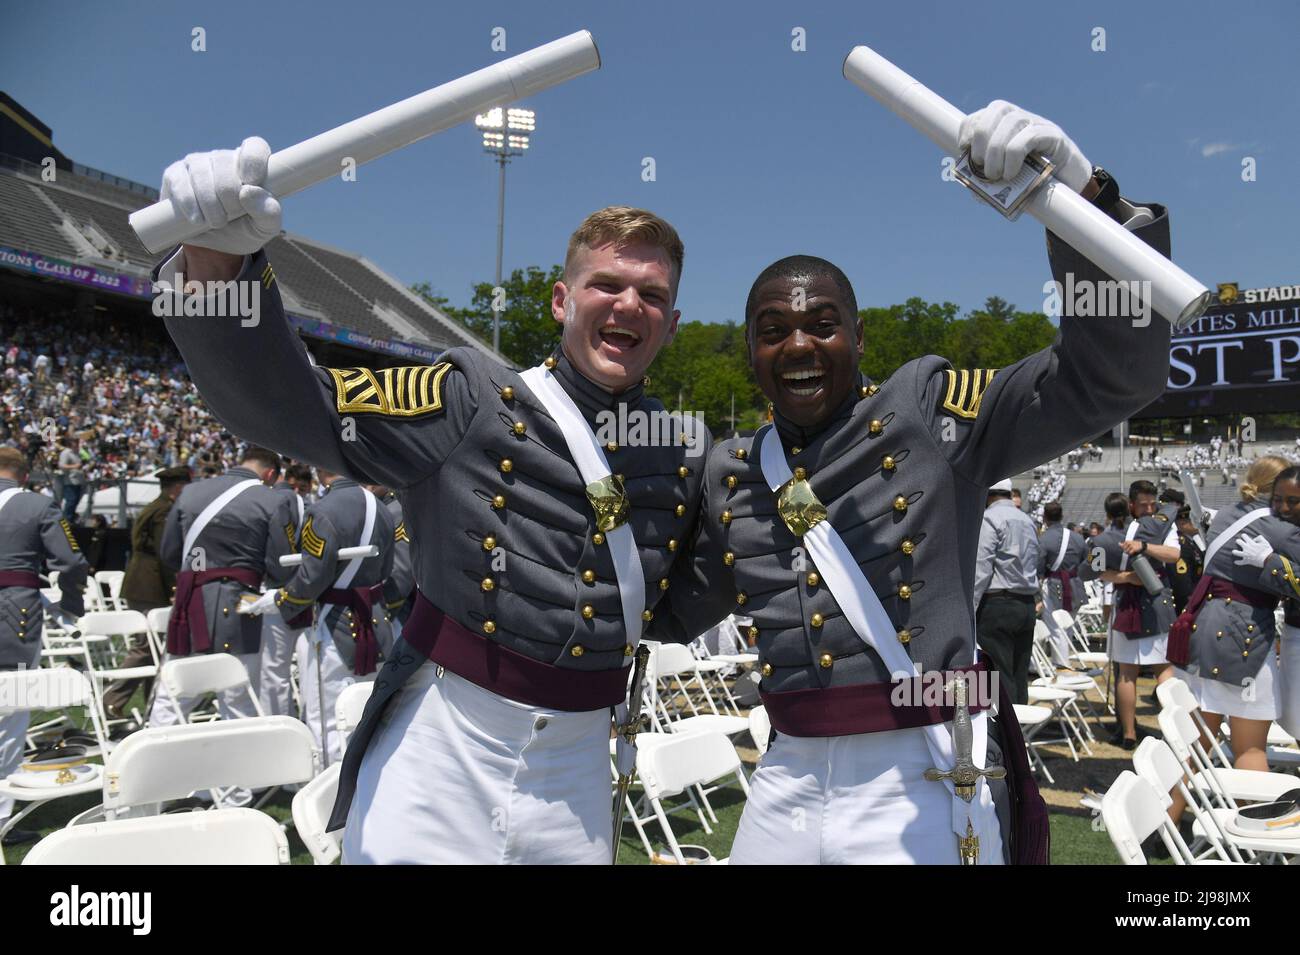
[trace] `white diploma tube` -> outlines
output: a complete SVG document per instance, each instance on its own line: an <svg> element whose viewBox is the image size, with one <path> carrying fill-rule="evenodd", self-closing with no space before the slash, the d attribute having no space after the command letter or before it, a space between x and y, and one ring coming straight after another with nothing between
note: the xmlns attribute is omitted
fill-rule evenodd
<svg viewBox="0 0 1300 955"><path fill-rule="evenodd" d="M358 558L366 558L378 556L380 550L374 545L341 548L337 553L338 560L348 560ZM297 566L301 565L304 557L300 552L279 557L279 564L284 567Z"/></svg>
<svg viewBox="0 0 1300 955"><path fill-rule="evenodd" d="M1202 314L1212 299L1208 288L1069 188L1053 178L1033 193L1024 207L1035 218L1114 279L1129 282L1149 282L1150 294L1138 293L1154 311L1168 318L1176 328L1183 328ZM873 50L863 45L852 50L843 64L844 76L915 128L950 156L957 156L959 130L965 114Z"/></svg>
<svg viewBox="0 0 1300 955"><path fill-rule="evenodd" d="M584 29L378 110L270 155L265 188L280 199L339 174L345 156L360 165L469 120L493 107L511 103L599 68L599 54L591 34ZM161 252L202 232L204 228L187 220L169 199L161 201L132 213L128 220L142 243L152 254Z"/></svg>

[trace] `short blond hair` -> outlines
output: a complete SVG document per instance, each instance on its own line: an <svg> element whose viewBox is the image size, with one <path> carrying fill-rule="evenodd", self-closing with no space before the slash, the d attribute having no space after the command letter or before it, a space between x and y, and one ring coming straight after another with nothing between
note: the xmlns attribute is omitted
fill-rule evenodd
<svg viewBox="0 0 1300 955"><path fill-rule="evenodd" d="M664 219L644 209L625 206L608 206L590 214L570 236L564 266L564 278L567 283L572 278L576 254L582 249L594 249L611 243L619 247L635 243L645 243L663 250L669 257L672 270L670 279L674 293L680 280L684 261L684 245L674 227Z"/></svg>
<svg viewBox="0 0 1300 955"><path fill-rule="evenodd" d="M29 471L29 465L27 459L23 453L17 449L9 446L2 446L0 450L0 470L18 475L27 475Z"/></svg>
<svg viewBox="0 0 1300 955"><path fill-rule="evenodd" d="M1291 467L1293 463L1277 455L1266 455L1258 458L1251 464L1239 489L1241 499L1246 502L1258 500L1267 501L1271 500L1275 480L1281 472Z"/></svg>

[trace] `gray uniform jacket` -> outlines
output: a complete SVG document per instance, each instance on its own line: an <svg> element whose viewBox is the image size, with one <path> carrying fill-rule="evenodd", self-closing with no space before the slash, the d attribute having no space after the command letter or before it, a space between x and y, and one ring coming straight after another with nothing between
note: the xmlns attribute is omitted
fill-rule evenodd
<svg viewBox="0 0 1300 955"><path fill-rule="evenodd" d="M1163 563L1148 557L1154 570L1160 575L1165 587L1159 594L1150 594L1143 586L1134 584L1116 584L1114 588L1113 628L1132 640L1167 633L1176 616L1170 580ZM1088 542L1088 558L1080 568L1080 575L1083 580L1096 579L1102 571L1131 570L1121 547L1127 536L1129 524L1113 524ZM1167 544L1171 525L1158 514L1142 517L1133 539L1159 545ZM1127 625L1121 615L1122 608L1131 600L1136 600L1140 615L1140 624Z"/></svg>
<svg viewBox="0 0 1300 955"><path fill-rule="evenodd" d="M998 500L985 509L979 536L974 586L974 600L976 608L986 592L1000 590L1025 595L1036 595L1038 590L1039 545L1037 531L1032 519L1009 500Z"/></svg>
<svg viewBox="0 0 1300 955"><path fill-rule="evenodd" d="M348 478L337 478L323 497L306 509L306 517L298 538L303 561L283 588L279 609L287 621L323 597L352 561L338 559L337 552L343 548L371 544L378 548L378 556L364 558L347 589L372 587L383 583L389 576L393 567L395 527L391 513L377 499L373 524L367 539L362 540L365 516L365 490ZM351 611L334 603L323 603L317 614L318 622L322 617L345 664L352 668L355 654L355 627ZM392 629L381 597L372 605L372 619L381 654L386 656L392 648Z"/></svg>
<svg viewBox="0 0 1300 955"><path fill-rule="evenodd" d="M1082 535L1074 531L1070 531L1061 523L1047 525L1039 537L1039 550L1038 573L1046 591L1053 597L1056 606L1063 607L1061 579L1048 577L1057 559L1062 543L1062 535L1068 535L1065 551L1058 570L1070 573L1072 604L1075 614L1086 601L1086 594L1082 579L1078 575L1080 564L1084 562L1087 554L1087 545Z"/></svg>
<svg viewBox="0 0 1300 955"><path fill-rule="evenodd" d="M392 570L384 584L384 605L393 619L404 622L410 611L408 603L415 586L413 552L413 543L405 524L400 499L391 493L382 499L394 523L394 553Z"/></svg>
<svg viewBox="0 0 1300 955"><path fill-rule="evenodd" d="M1137 411L1164 391L1171 326L1157 317L1143 328L1122 317L1065 318L1053 345L1000 370L956 370L945 359L931 355L906 363L878 387L865 381L819 430L804 430L777 415L775 421L790 468L800 467L896 628L894 635L922 670L948 670L975 661L973 586L977 545L989 485L1059 455ZM686 592L687 629L698 633L733 610L753 618L765 693L890 681L890 673L849 624L795 536L778 514L776 497L763 478L753 435L720 441L710 456L706 473L704 510ZM1102 280L1102 273L1056 237L1049 236L1049 256L1055 278ZM1136 233L1163 253L1168 252L1168 217L1156 206L1157 220Z"/></svg>
<svg viewBox="0 0 1300 955"><path fill-rule="evenodd" d="M1188 671L1203 678L1239 686L1258 675L1268 655L1274 652L1277 633L1274 611L1276 600L1260 601L1258 605L1211 594L1205 599L1195 616L1191 635ZM1240 588L1263 592L1260 597L1293 597L1300 594L1293 563L1300 555L1300 528L1270 513L1249 524L1242 533L1266 537L1274 551L1262 570L1248 565L1237 565L1232 553L1236 546L1235 540L1225 542L1204 569L1204 575L1228 581ZM1218 510L1207 535L1209 546L1233 523L1247 513L1268 505L1240 502Z"/></svg>
<svg viewBox="0 0 1300 955"><path fill-rule="evenodd" d="M70 528L53 499L33 492L23 492L10 499L0 513L0 571L40 574L43 560L50 570L59 572L60 608L75 617L84 614L84 586L90 569ZM39 589L25 586L0 586L0 669L30 668L38 658L43 628L43 608ZM0 478L0 493L17 486L13 480Z"/></svg>
<svg viewBox="0 0 1300 955"><path fill-rule="evenodd" d="M249 469L234 466L221 475L186 485L168 514L161 550L162 560L180 570L212 570L220 568L240 568L252 571L273 585L286 580L294 571L280 566L278 558L293 552L297 513L287 496L259 483L234 498L201 531L190 554L182 555L184 540L195 520L212 501L235 484L258 476ZM241 594L257 595L256 588L248 588L237 580L212 580L203 587L203 609L214 652L224 651L236 654L251 654L260 650L262 628L260 616L237 613Z"/></svg>

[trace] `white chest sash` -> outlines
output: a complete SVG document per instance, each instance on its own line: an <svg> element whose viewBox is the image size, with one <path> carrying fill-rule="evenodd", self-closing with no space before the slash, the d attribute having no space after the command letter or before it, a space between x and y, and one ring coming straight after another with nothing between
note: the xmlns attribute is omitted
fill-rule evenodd
<svg viewBox="0 0 1300 955"><path fill-rule="evenodd" d="M1242 516L1228 527L1211 542L1203 560L1202 568L1207 569L1210 562L1224 543L1234 540L1237 534L1251 523L1259 518L1271 513L1271 509L1267 507L1260 507Z"/></svg>
<svg viewBox="0 0 1300 955"><path fill-rule="evenodd" d="M253 486L263 484L260 480L254 478L240 481L223 492L200 512L185 537L182 552L182 569L189 569L187 565L200 534L213 519L234 499Z"/></svg>
<svg viewBox="0 0 1300 955"><path fill-rule="evenodd" d="M1061 566L1066 555L1070 538L1069 537L1069 528L1062 527L1062 538L1059 550L1051 569L1053 573L1057 572Z"/></svg>
<svg viewBox="0 0 1300 955"><path fill-rule="evenodd" d="M895 680L916 678L922 673L896 638L896 631L881 602L842 539L827 520L823 520L804 534L801 540L827 587L859 637L881 658ZM984 836L997 830L998 822L991 794L984 778L979 778L976 799L970 805L957 796L952 782L945 779L944 784L953 796L952 829L959 837L966 834L968 820L977 835ZM793 477L775 428L769 424L756 438L763 475L774 493ZM950 769L956 764L951 731L945 723L923 726L926 743L937 768ZM987 746L987 709L971 714L973 735L972 758L977 767L985 768ZM1005 714L1004 718L1013 719L1015 714Z"/></svg>
<svg viewBox="0 0 1300 955"><path fill-rule="evenodd" d="M358 542L358 547L367 547L370 543L375 521L376 511L376 498L367 488L361 487L362 492L365 496L365 514L361 536ZM348 589L366 558L362 556L351 559L335 581L332 589Z"/></svg>

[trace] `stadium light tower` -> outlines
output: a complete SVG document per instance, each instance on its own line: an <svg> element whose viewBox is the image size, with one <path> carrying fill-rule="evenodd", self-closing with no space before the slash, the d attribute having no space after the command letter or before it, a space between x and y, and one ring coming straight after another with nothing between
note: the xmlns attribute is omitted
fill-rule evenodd
<svg viewBox="0 0 1300 955"><path fill-rule="evenodd" d="M498 107L476 116L475 123L481 132L484 151L495 157L499 167L499 192L495 287L501 287L504 226L505 174L506 165L512 157L522 156L529 147L530 136L536 129L535 112L527 109ZM499 355L500 321L500 310L493 308L493 351Z"/></svg>

